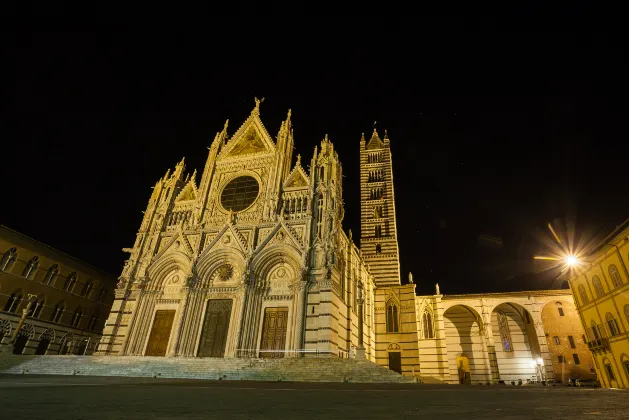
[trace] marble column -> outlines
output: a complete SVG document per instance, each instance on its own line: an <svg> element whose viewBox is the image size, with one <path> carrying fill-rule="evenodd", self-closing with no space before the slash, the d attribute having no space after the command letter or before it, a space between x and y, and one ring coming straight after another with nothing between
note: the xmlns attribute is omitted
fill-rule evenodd
<svg viewBox="0 0 629 420"><path fill-rule="evenodd" d="M305 315L306 310L305 306L309 283L307 280L300 280L297 284L296 291L297 307L295 329L295 350L299 351L304 349ZM297 352L297 357L301 357L302 353Z"/></svg>
<svg viewBox="0 0 629 420"><path fill-rule="evenodd" d="M363 312L364 294L363 289L362 282L358 283L357 293L358 315L358 344L355 357L357 359L365 359L366 357L365 353L366 353L364 345L363 329L364 317Z"/></svg>
<svg viewBox="0 0 629 420"><path fill-rule="evenodd" d="M179 355L179 350L182 333L182 327L186 314L187 310L190 291L190 288L186 286L184 289L184 296L180 303L179 312L179 317L175 329L175 341L171 347L168 356L170 357Z"/></svg>

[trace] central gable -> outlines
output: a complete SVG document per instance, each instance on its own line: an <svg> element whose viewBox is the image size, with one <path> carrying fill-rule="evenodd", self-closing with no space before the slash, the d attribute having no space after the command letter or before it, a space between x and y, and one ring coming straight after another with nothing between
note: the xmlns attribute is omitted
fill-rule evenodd
<svg viewBox="0 0 629 420"><path fill-rule="evenodd" d="M246 157L256 155L271 154L275 152L275 145L259 117L259 113L255 109L248 118L227 143L220 154L218 159L228 159Z"/></svg>

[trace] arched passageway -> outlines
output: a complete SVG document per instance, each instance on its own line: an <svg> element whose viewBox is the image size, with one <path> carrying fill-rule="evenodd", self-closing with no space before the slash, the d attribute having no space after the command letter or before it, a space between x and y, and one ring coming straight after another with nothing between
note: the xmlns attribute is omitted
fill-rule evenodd
<svg viewBox="0 0 629 420"><path fill-rule="evenodd" d="M484 383L490 380L490 375L487 360L487 354L482 333L483 328L481 318L475 310L465 305L455 305L446 310L444 314L444 324L446 335L446 343L448 359L448 365L451 381L455 382L476 384L480 382Z"/></svg>

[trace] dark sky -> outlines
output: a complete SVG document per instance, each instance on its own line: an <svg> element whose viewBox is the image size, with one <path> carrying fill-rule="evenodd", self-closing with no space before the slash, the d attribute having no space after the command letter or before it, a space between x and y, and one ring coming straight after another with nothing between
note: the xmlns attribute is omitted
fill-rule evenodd
<svg viewBox="0 0 629 420"><path fill-rule="evenodd" d="M209 145L228 117L232 134L252 110L254 96L266 98L260 112L268 131L275 136L288 108L292 108L296 150L309 162L313 148L327 132L339 151L344 168L345 227L359 233L358 174L360 133L387 129L391 138L402 271L412 271L421 293L432 293L437 280L443 293L485 292L549 288L556 272L541 271L531 257L544 251L538 234L549 236L545 223L573 224L578 235L592 237L606 234L628 216L629 193L625 175L627 163L627 49L624 37L595 31L545 32L505 32L510 25L490 19L451 19L445 27L426 19L421 26L411 19L360 19L359 25L346 26L342 19L314 25L294 23L285 31L256 30L237 34L232 23L207 25L214 29L202 32L134 31L115 28L48 30L30 27L14 33L15 81L14 123L3 137L1 223L119 276L125 256L120 249L132 245L153 184L185 155L188 169L202 171Z"/></svg>

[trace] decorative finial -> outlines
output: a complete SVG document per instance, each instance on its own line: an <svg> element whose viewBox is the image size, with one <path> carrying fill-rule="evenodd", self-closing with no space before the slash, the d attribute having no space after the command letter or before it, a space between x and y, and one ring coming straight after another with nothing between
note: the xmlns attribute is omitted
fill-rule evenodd
<svg viewBox="0 0 629 420"><path fill-rule="evenodd" d="M353 230L349 229L349 240L352 241L352 231Z"/></svg>
<svg viewBox="0 0 629 420"><path fill-rule="evenodd" d="M229 119L227 119L224 125L223 131L226 132L227 130L228 125L229 121Z"/></svg>
<svg viewBox="0 0 629 420"><path fill-rule="evenodd" d="M388 135L387 130L384 130L384 139L388 139Z"/></svg>
<svg viewBox="0 0 629 420"><path fill-rule="evenodd" d="M364 131L361 135L361 141L365 141Z"/></svg>
<svg viewBox="0 0 629 420"><path fill-rule="evenodd" d="M301 165L301 156L299 153L297 156L297 161L296 165Z"/></svg>
<svg viewBox="0 0 629 420"><path fill-rule="evenodd" d="M413 281L413 277L412 272L409 272L408 276L408 280L409 284L414 284Z"/></svg>
<svg viewBox="0 0 629 420"><path fill-rule="evenodd" d="M254 100L256 104L254 110L254 111L259 113L260 104L264 101L264 97L261 99L256 98L258 97L254 97Z"/></svg>
<svg viewBox="0 0 629 420"><path fill-rule="evenodd" d="M435 286L436 288L436 294L439 295L440 295L440 291L438 283L437 282Z"/></svg>
<svg viewBox="0 0 629 420"><path fill-rule="evenodd" d="M292 112L290 108L289 110L288 108L287 119L290 119L291 117Z"/></svg>

